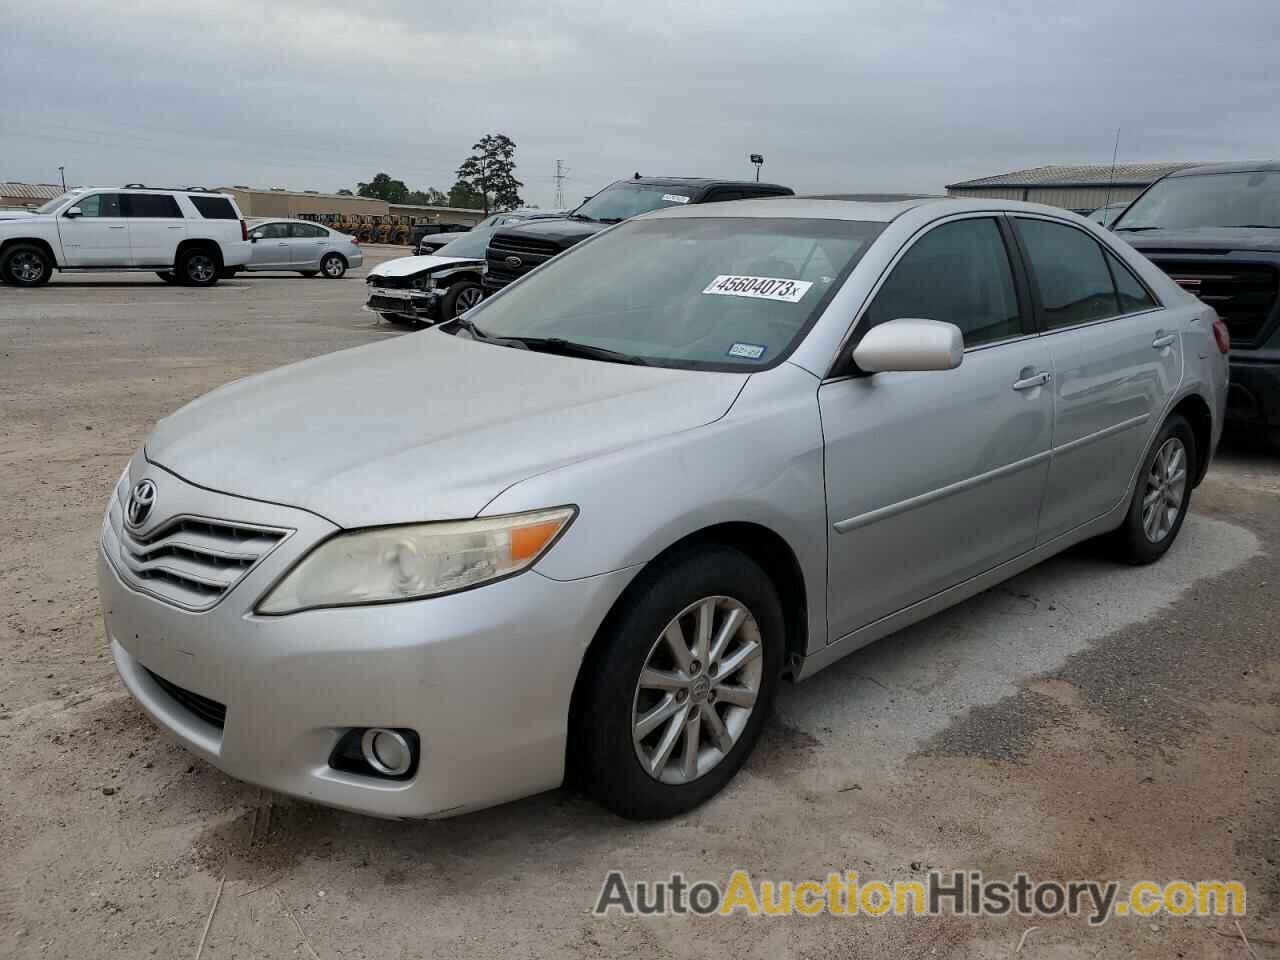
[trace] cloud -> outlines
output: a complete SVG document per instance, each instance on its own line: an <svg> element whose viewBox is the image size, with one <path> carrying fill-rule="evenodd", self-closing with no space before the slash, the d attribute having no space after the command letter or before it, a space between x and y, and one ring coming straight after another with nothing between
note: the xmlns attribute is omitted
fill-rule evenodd
<svg viewBox="0 0 1280 960"><path fill-rule="evenodd" d="M8 102L0 117L0 177L50 180L61 162L76 182L240 183L331 190L386 171L416 187L448 187L471 144L486 131L514 137L527 199L548 206L555 158L569 165L571 200L629 173L750 176L749 152L766 154L765 176L803 190L939 190L947 182L1041 163L1107 161L1119 126L1122 160L1233 159L1273 156L1280 120L1271 40L1280 28L1280 6L1233 0L1207 5L1186 0L1080 0L1070 5L938 0L907 5L866 2L602 3L574 0L554 5L484 0L447 6L395 0L340 4L289 0L178 5L150 0L110 3L46 0L34 7L0 0L0 15L9 26L0 71Z"/></svg>

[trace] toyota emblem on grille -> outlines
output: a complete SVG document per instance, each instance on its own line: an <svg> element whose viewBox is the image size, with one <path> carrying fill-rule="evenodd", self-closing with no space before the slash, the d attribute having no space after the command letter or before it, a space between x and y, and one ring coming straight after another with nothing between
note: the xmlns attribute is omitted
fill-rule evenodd
<svg viewBox="0 0 1280 960"><path fill-rule="evenodd" d="M514 268L520 267L523 262L518 256L509 256L505 258L505 263Z"/></svg>
<svg viewBox="0 0 1280 960"><path fill-rule="evenodd" d="M129 526L136 528L144 524L150 515L155 502L157 493L155 485L150 479L144 479L137 483L132 490L127 506L127 518Z"/></svg>

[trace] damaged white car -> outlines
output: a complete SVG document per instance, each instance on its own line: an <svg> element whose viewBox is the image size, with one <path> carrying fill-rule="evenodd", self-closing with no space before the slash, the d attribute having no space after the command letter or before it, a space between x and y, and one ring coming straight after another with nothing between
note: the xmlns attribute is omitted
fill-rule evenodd
<svg viewBox="0 0 1280 960"><path fill-rule="evenodd" d="M368 296L365 309L377 313L390 322L405 325L428 325L453 318L479 303L483 296L481 277L488 241L495 228L483 229L478 228L464 234L432 255L404 257L384 262L372 268L367 276Z"/></svg>

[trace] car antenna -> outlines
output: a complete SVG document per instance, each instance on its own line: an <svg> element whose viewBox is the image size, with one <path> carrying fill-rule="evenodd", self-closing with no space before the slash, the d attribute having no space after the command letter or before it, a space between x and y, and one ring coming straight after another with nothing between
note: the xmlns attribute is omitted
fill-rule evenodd
<svg viewBox="0 0 1280 960"><path fill-rule="evenodd" d="M1104 212L1103 216L1106 217L1105 212L1111 201L1112 189L1114 181L1117 156L1118 156L1118 147L1120 136L1120 129L1118 126L1117 130L1113 152L1113 159L1110 171L1106 196L1103 207Z"/></svg>

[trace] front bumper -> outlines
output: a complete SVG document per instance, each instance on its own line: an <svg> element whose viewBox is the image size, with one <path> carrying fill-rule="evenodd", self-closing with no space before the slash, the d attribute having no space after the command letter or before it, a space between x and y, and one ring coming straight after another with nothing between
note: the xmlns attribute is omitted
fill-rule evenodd
<svg viewBox="0 0 1280 960"><path fill-rule="evenodd" d="M1255 358L1232 353L1230 365L1230 383L1226 418L1229 422L1262 426L1280 426L1280 358Z"/></svg>
<svg viewBox="0 0 1280 960"><path fill-rule="evenodd" d="M374 287L370 287L366 308L374 312L408 316L428 322L439 320L441 295L436 291L400 290Z"/></svg>
<svg viewBox="0 0 1280 960"><path fill-rule="evenodd" d="M137 590L124 581L106 552L99 550L98 577L109 646L126 687L153 719L192 751L236 778L319 803L384 817L446 817L556 787L563 779L570 696L586 649L606 613L632 576L631 569L573 581L554 581L533 571L470 591L422 601L307 611L280 617L259 617L251 611L261 593L322 535L315 517L307 529L294 522L300 512L279 507L278 525L300 528L209 610L196 614ZM405 728L418 732L422 749L417 770L408 781L385 780L336 770L327 764L334 747L348 728L374 726ZM167 501L199 506L211 517L250 503L192 487L149 467ZM225 707L223 726L154 679Z"/></svg>

